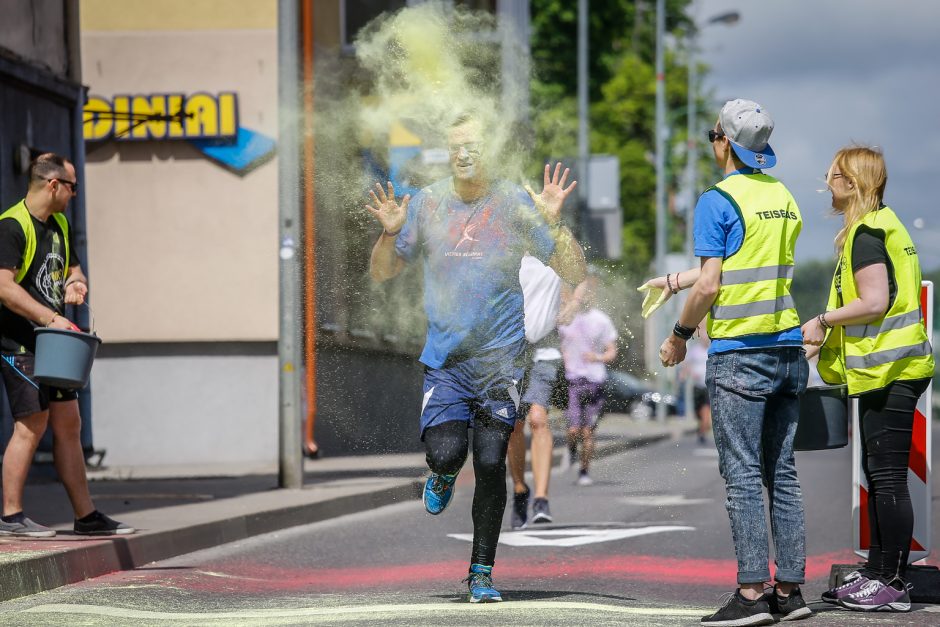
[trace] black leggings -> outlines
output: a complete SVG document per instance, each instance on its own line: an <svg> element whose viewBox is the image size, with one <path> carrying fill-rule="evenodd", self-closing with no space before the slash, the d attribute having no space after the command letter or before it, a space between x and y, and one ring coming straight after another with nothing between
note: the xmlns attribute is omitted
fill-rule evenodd
<svg viewBox="0 0 940 627"><path fill-rule="evenodd" d="M494 565L501 524L507 498L506 479L506 457L508 442L513 429L502 421L486 416L480 416L481 412L475 416L472 442L475 486L472 508L474 531L471 564ZM433 472L440 474L457 474L467 458L469 439L467 423L462 421L448 421L426 429L424 433L427 464Z"/></svg>
<svg viewBox="0 0 940 627"><path fill-rule="evenodd" d="M866 574L887 582L895 576L904 576L909 556L914 520L912 504L908 486L908 468L915 408L919 398L929 385L929 380L897 381L882 389L859 395L860 432L863 470L868 483L868 514L870 529L870 543L868 560L864 569Z"/></svg>

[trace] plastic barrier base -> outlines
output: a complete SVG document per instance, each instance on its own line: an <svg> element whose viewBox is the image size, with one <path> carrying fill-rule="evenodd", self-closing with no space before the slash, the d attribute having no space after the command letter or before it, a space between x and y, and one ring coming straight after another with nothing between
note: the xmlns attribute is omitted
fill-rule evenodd
<svg viewBox="0 0 940 627"><path fill-rule="evenodd" d="M907 582L912 585L910 592L910 598L913 603L940 604L940 570L937 566L925 565L909 565L907 569ZM853 564L834 564L831 568L829 583L830 589L841 585L845 576L851 572L863 567L863 562Z"/></svg>

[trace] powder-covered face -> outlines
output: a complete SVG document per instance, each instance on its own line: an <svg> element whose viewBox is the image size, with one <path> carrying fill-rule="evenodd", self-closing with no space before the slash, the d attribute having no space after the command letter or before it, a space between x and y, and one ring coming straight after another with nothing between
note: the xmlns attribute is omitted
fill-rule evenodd
<svg viewBox="0 0 940 627"><path fill-rule="evenodd" d="M482 157L483 152L482 129L479 123L472 120L452 128L448 134L448 147L450 164L454 177L459 180L470 181L483 179L484 171Z"/></svg>

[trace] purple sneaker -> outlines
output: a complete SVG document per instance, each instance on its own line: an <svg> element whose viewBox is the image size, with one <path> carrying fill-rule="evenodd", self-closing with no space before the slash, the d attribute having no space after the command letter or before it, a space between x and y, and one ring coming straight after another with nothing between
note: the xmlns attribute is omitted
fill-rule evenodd
<svg viewBox="0 0 940 627"><path fill-rule="evenodd" d="M847 575L843 581L842 585L822 593L821 597L823 601L834 604L838 604L841 599L851 594L858 592L862 586L870 580L859 571L854 571Z"/></svg>
<svg viewBox="0 0 940 627"><path fill-rule="evenodd" d="M899 579L895 578L889 585L876 580L870 580L855 593L842 598L838 603L843 607L854 610L869 611L908 612L911 608L911 603L908 593L908 587ZM903 587L899 591L892 584L899 584Z"/></svg>

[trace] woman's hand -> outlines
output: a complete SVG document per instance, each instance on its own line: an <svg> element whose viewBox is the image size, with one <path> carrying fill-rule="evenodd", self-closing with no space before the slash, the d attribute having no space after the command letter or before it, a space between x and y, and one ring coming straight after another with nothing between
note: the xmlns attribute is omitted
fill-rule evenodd
<svg viewBox="0 0 940 627"><path fill-rule="evenodd" d="M826 329L822 326L818 315L804 324L801 328L804 344L812 346L821 346L825 340L826 336Z"/></svg>

